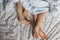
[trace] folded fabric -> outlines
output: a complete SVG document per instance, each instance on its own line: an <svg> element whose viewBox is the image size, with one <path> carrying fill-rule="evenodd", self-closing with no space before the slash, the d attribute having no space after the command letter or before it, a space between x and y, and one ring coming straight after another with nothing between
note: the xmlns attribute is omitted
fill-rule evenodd
<svg viewBox="0 0 60 40"><path fill-rule="evenodd" d="M20 2L25 9L29 11L29 12L33 14L37 14L43 12L48 12L49 10L49 3L47 1L35 0L20 0Z"/></svg>

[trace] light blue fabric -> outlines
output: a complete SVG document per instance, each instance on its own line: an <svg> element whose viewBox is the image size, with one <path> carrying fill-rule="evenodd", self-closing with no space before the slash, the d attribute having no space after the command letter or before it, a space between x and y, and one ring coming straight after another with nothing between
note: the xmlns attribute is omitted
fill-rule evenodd
<svg viewBox="0 0 60 40"><path fill-rule="evenodd" d="M3 5L3 0L0 0L0 7L4 6Z"/></svg>
<svg viewBox="0 0 60 40"><path fill-rule="evenodd" d="M0 0L0 4L3 3L3 0Z"/></svg>
<svg viewBox="0 0 60 40"><path fill-rule="evenodd" d="M43 12L48 12L49 10L49 3L47 1L35 0L20 0L20 1L24 8L33 14L37 14Z"/></svg>

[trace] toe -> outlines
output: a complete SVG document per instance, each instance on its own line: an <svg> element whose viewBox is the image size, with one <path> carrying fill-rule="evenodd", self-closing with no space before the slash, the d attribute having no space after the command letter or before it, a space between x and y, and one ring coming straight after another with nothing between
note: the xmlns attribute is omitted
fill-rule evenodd
<svg viewBox="0 0 60 40"><path fill-rule="evenodd" d="M41 38L42 39L46 39L47 37L47 36L43 31L39 31L39 35Z"/></svg>

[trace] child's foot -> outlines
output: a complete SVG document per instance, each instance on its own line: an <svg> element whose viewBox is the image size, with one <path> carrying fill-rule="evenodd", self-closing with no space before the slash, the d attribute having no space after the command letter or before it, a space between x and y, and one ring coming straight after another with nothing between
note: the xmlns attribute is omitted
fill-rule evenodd
<svg viewBox="0 0 60 40"><path fill-rule="evenodd" d="M44 40L48 37L47 36L43 31L39 29L39 36L40 36L42 40Z"/></svg>
<svg viewBox="0 0 60 40"><path fill-rule="evenodd" d="M21 20L19 20L19 22L26 25L30 25L30 22L25 19Z"/></svg>
<svg viewBox="0 0 60 40"><path fill-rule="evenodd" d="M34 31L33 36L34 38L38 38L38 34L35 32Z"/></svg>
<svg viewBox="0 0 60 40"><path fill-rule="evenodd" d="M33 30L33 36L34 38L38 38L38 35L39 27L35 27Z"/></svg>
<svg viewBox="0 0 60 40"><path fill-rule="evenodd" d="M30 17L29 16L25 16L26 20L30 21Z"/></svg>
<svg viewBox="0 0 60 40"><path fill-rule="evenodd" d="M33 33L34 31L33 36L34 38L38 38L40 36L42 40L45 40L47 37L43 31L37 26L36 28L35 26Z"/></svg>
<svg viewBox="0 0 60 40"><path fill-rule="evenodd" d="M23 15L25 16L26 20L28 20L29 22L30 18L29 15L28 17L29 13L27 10L24 10Z"/></svg>

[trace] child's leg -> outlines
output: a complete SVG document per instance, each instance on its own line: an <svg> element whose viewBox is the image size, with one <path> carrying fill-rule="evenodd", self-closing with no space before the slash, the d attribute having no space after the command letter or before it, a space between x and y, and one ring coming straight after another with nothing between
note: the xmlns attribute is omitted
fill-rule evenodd
<svg viewBox="0 0 60 40"><path fill-rule="evenodd" d="M38 14L34 15L33 14L33 19L34 23L36 23L37 15Z"/></svg>
<svg viewBox="0 0 60 40"><path fill-rule="evenodd" d="M35 25L37 18L37 14L35 15L33 15L33 23L34 25L32 26L36 26ZM37 32L36 34L34 31L34 27L33 28L33 36L34 38L38 38Z"/></svg>
<svg viewBox="0 0 60 40"><path fill-rule="evenodd" d="M28 15L29 12L25 9L24 8L23 14L28 21L30 20L30 17L28 16L29 14Z"/></svg>
<svg viewBox="0 0 60 40"><path fill-rule="evenodd" d="M21 3L18 2L16 5L16 9L19 19L20 23L24 24L28 24L27 25L31 23L26 20L25 19L22 13L22 9L23 11Z"/></svg>
<svg viewBox="0 0 60 40"><path fill-rule="evenodd" d="M44 17L44 15L47 13L41 13L37 15L36 23L34 27L34 30L35 32L33 36L34 37L36 38L39 34L41 38L44 39L46 38L46 36L43 32L40 27L40 25ZM36 35L37 35L37 36L36 37Z"/></svg>

